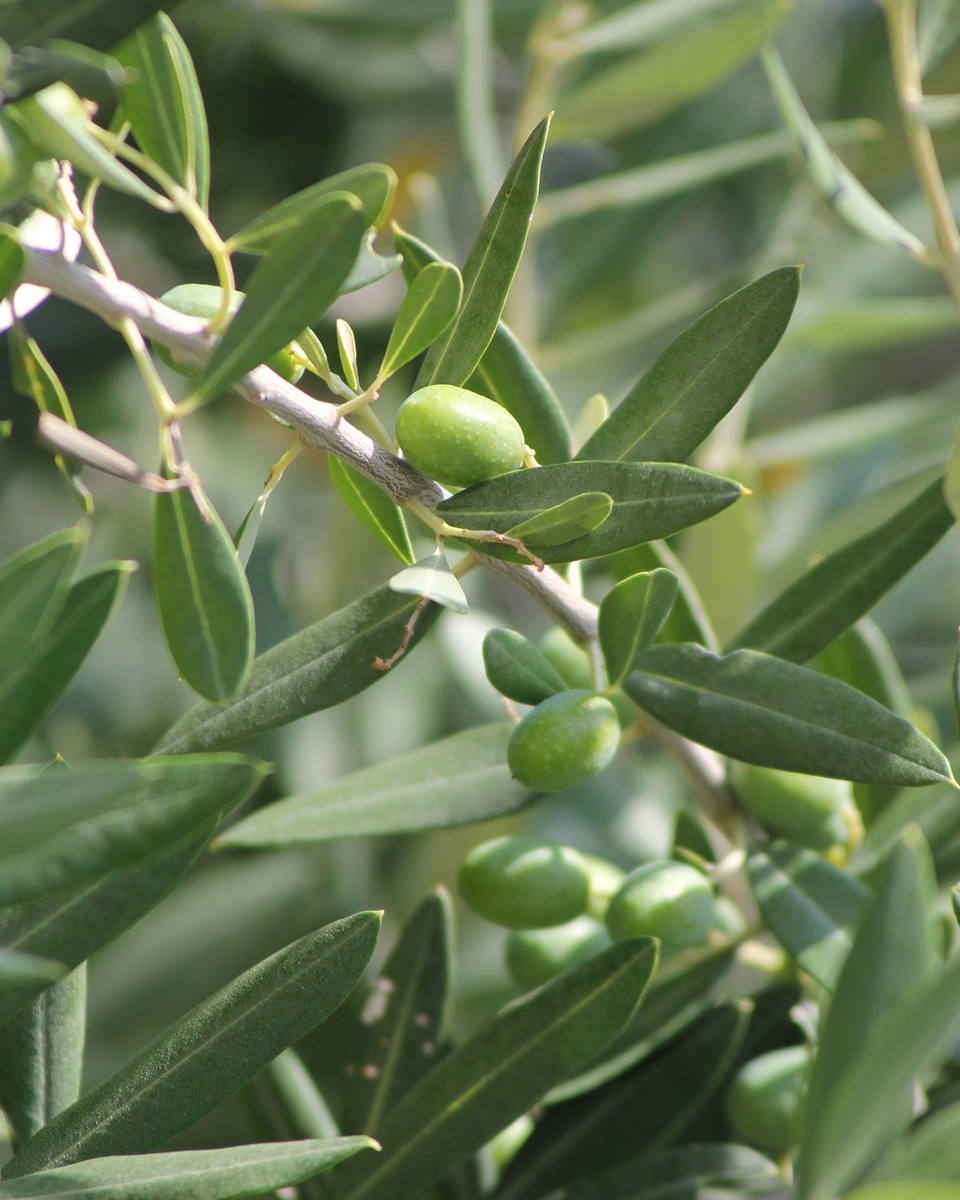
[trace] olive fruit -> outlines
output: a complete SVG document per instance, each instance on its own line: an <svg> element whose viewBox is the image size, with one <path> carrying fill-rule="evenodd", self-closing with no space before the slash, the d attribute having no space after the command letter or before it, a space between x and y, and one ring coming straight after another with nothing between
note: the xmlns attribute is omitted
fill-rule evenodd
<svg viewBox="0 0 960 1200"><path fill-rule="evenodd" d="M643 935L660 938L663 956L704 943L710 933L717 925L715 898L709 881L693 867L680 862L663 860L646 864L629 873L618 891L611 900L606 915L607 929L614 940Z"/></svg>
<svg viewBox="0 0 960 1200"><path fill-rule="evenodd" d="M460 895L476 913L507 929L533 929L565 924L584 913L587 905L590 877L587 865L575 849L531 836L522 835L500 837L474 847L463 860L458 877Z"/></svg>
<svg viewBox="0 0 960 1200"><path fill-rule="evenodd" d="M610 945L610 939L602 923L589 915L582 915L565 924L548 928L511 931L507 938L505 952L507 968L514 981L523 989L530 990L545 983L567 968L592 957Z"/></svg>
<svg viewBox="0 0 960 1200"><path fill-rule="evenodd" d="M779 1157L790 1151L796 1140L796 1125L809 1065L809 1055L805 1046L795 1045L772 1051L748 1062L736 1076L725 1097L724 1106L727 1118L737 1140Z"/></svg>
<svg viewBox="0 0 960 1200"><path fill-rule="evenodd" d="M511 774L522 784L536 791L555 792L579 785L597 773L611 761L619 745L620 727L615 708L607 698L582 689L571 689L549 697L530 711L514 729L508 744L507 759Z"/></svg>
<svg viewBox="0 0 960 1200"><path fill-rule="evenodd" d="M194 283L178 285L160 297L160 301L169 307L186 315L207 318L211 318L218 312L223 294L219 286ZM288 382L295 383L302 376L304 368L296 357L297 343L293 342L269 358L265 364ZM156 348L159 358L174 370L190 379L199 379L203 368L177 358L175 352L159 344ZM231 297L230 312L235 313L244 298L244 293L234 292Z"/></svg>
<svg viewBox="0 0 960 1200"><path fill-rule="evenodd" d="M848 841L855 821L852 785L847 781L784 771L776 769L737 763L732 768L731 781L743 805L774 833L795 841L814 850L825 850L836 844Z"/></svg>
<svg viewBox="0 0 960 1200"><path fill-rule="evenodd" d="M448 384L433 384L416 391L405 400L396 415L396 437L406 459L424 474L450 487L466 487L517 469L522 465L525 447L524 432L511 414L498 403L471 391Z"/></svg>
<svg viewBox="0 0 960 1200"><path fill-rule="evenodd" d="M619 889L625 877L625 872L616 865L601 857L589 854L582 854L590 872L590 895L588 903L588 914L603 922L611 898Z"/></svg>

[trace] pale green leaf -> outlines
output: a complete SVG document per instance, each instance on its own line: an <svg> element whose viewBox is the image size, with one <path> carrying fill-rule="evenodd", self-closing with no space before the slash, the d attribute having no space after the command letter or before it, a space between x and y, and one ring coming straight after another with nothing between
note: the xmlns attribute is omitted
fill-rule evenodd
<svg viewBox="0 0 960 1200"><path fill-rule="evenodd" d="M356 340L352 327L345 320L338 318L335 323L335 332L339 357L345 381L355 392L360 390Z"/></svg>
<svg viewBox="0 0 960 1200"><path fill-rule="evenodd" d="M388 587L395 592L418 596L461 614L468 612L468 601L459 580L450 567L443 550L438 547L434 552L391 577Z"/></svg>
<svg viewBox="0 0 960 1200"><path fill-rule="evenodd" d="M668 617L677 595L679 586L677 576L664 567L653 571L632 575L616 584L601 601L598 617L598 634L611 686L619 686L634 668L639 657L654 640Z"/></svg>
<svg viewBox="0 0 960 1200"><path fill-rule="evenodd" d="M565 543L591 532L604 523L613 511L614 503L610 496L602 492L584 492L543 511L521 522L507 531L509 536L521 539L529 549L547 548Z"/></svg>
<svg viewBox="0 0 960 1200"><path fill-rule="evenodd" d="M398 558L409 566L414 563L414 555L405 521L402 511L382 490L364 476L331 454L327 460L331 478L338 493L354 514L370 532Z"/></svg>
<svg viewBox="0 0 960 1200"><path fill-rule="evenodd" d="M476 192L484 204L490 203L496 194L503 172L500 134L496 104L496 53L491 0L456 0L458 61L456 100L456 113L460 139Z"/></svg>
<svg viewBox="0 0 960 1200"><path fill-rule="evenodd" d="M463 289L460 273L451 263L430 263L418 272L400 306L377 377L383 381L425 350L439 337L455 318L460 305Z"/></svg>

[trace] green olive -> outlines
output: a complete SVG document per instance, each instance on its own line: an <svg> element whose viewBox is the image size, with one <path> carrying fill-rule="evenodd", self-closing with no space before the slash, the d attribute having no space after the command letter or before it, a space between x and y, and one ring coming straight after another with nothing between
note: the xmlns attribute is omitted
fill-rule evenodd
<svg viewBox="0 0 960 1200"><path fill-rule="evenodd" d="M161 302L183 314L209 319L218 312L223 294L219 286L194 283L178 285L160 297ZM288 382L296 383L302 375L304 369L297 356L299 349L296 342L292 342L272 356L264 363ZM159 358L174 370L190 379L198 379L202 373L202 367L178 359L173 351L159 344L156 347ZM231 297L230 310L231 314L236 312L244 298L244 292L234 292Z"/></svg>
<svg viewBox="0 0 960 1200"><path fill-rule="evenodd" d="M666 860L645 864L628 874L619 890L611 900L606 916L607 929L614 940L643 935L661 939L663 956L703 944L717 924L715 899L710 883L699 871L684 863Z"/></svg>
<svg viewBox="0 0 960 1200"><path fill-rule="evenodd" d="M579 785L603 769L615 755L620 740L620 726L615 709L608 699L583 689L571 689L548 698L531 710L515 728L508 743L507 760L511 773L519 782L536 791L556 792Z"/></svg>
<svg viewBox="0 0 960 1200"><path fill-rule="evenodd" d="M797 1119L809 1067L809 1055L806 1046L794 1045L770 1052L750 1061L740 1070L727 1093L724 1105L728 1121L738 1140L779 1157L789 1152L795 1144Z"/></svg>
<svg viewBox="0 0 960 1200"><path fill-rule="evenodd" d="M731 781L743 805L774 833L816 850L824 850L849 840L852 827L850 818L855 816L852 785L847 781L783 771L769 768L737 763L731 769Z"/></svg>
<svg viewBox="0 0 960 1200"><path fill-rule="evenodd" d="M406 459L425 475L451 487L466 487L519 468L523 461L525 441L521 427L507 410L492 400L462 388L444 384L432 384L409 396L400 407L396 421L397 439Z"/></svg>
<svg viewBox="0 0 960 1200"><path fill-rule="evenodd" d="M461 896L475 912L498 925L511 929L535 929L564 924L583 914L587 906L590 875L586 864L575 849L534 837L522 835L494 839L473 848L464 859L459 872L458 885Z"/></svg>
<svg viewBox="0 0 960 1200"><path fill-rule="evenodd" d="M582 854L590 872L590 896L588 904L588 914L603 922L611 898L619 889L625 877L625 872L616 865L601 857L589 854Z"/></svg>
<svg viewBox="0 0 960 1200"><path fill-rule="evenodd" d="M593 956L610 945L610 939L602 923L589 915L582 915L563 925L542 929L514 930L507 937L505 952L507 968L514 981L523 989L530 990L547 982L565 969Z"/></svg>

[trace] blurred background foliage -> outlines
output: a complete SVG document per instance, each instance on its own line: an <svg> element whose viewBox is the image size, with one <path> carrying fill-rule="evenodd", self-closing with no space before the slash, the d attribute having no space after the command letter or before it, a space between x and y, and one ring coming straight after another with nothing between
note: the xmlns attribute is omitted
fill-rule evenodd
<svg viewBox="0 0 960 1200"><path fill-rule="evenodd" d="M831 125L846 160L870 189L913 230L929 232L898 123L881 12L873 0L725 3L600 0L184 0L172 12L194 56L208 110L213 157L212 218L225 236L283 197L349 165L383 160L400 175L394 220L461 264L515 145L550 108L556 115L533 233L507 315L574 419L597 392L615 404L672 336L723 295L778 264L806 262L800 303L785 341L745 399L699 453L700 464L745 481L754 495L674 542L724 637L814 559L873 527L941 470L954 434L960 353L957 314L935 273L846 229L815 194L787 140L755 52L767 25L817 122ZM430 886L452 882L465 848L497 831L488 827L385 842L348 843L289 853L215 855L146 920L92 961L89 1070L99 1078L182 1012L251 963L315 925L363 907L387 909L382 949ZM546 619L496 577L470 576L471 614L448 617L402 669L346 704L271 734L249 749L278 764L265 798L316 785L479 719L498 719L503 711L482 670L478 644L491 623L542 633ZM381 583L395 567L337 498L320 455L300 457L270 504L250 566L261 649ZM165 657L144 564L107 631L26 760L143 755L191 700ZM539 803L525 824L629 866L669 852L675 810L687 800L683 783L654 752L638 747L581 791ZM149 465L156 454L153 411L117 335L94 318L53 299L28 324L65 383L82 427ZM958 542L949 537L876 611L926 722L947 747L953 738L949 683L958 617ZM251 408L225 396L188 423L188 452L228 525L236 528L289 435ZM33 436L35 413L4 384L0 417L13 417L13 437L0 447L0 543L4 556L77 519L76 504ZM98 225L121 275L155 295L185 280L213 281L210 264L185 225L104 190ZM97 501L89 563L110 556L149 562L150 497L106 478L88 480ZM459 1025L508 993L499 933L462 913ZM376 369L403 286L397 273L335 306L358 332L361 368ZM960 92L960 54L950 53L957 6L927 0L928 50L943 57L929 78L930 92ZM337 1017L324 1025L306 1053L334 1094L342 1064ZM960 133L950 128L937 136L948 178L960 167ZM193 1139L216 1143L239 1112L236 1099ZM389 409L404 397L401 377L383 402ZM588 593L610 583L588 568ZM391 252L389 229L377 248Z"/></svg>

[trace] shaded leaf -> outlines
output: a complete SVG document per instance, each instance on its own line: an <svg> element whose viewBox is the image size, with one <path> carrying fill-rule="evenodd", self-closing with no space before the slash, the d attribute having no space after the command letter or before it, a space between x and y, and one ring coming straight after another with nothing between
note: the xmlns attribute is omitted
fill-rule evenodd
<svg viewBox="0 0 960 1200"><path fill-rule="evenodd" d="M367 529L400 560L409 565L414 563L414 555L403 514L399 507L378 487L368 479L333 455L329 455L327 461L331 477L339 495Z"/></svg>
<svg viewBox="0 0 960 1200"><path fill-rule="evenodd" d="M233 542L218 516L211 510L208 519L201 513L190 489L183 488L157 494L154 501L153 560L154 591L165 642L179 673L194 690L210 699L226 699L234 695L248 679L254 655L254 609L249 587Z"/></svg>
<svg viewBox="0 0 960 1200"><path fill-rule="evenodd" d="M533 800L534 794L512 779L506 764L506 748L513 726L504 722L464 730L389 761L364 768L314 791L294 795L257 811L226 830L217 844L238 846L293 845L344 838L394 834L473 823L515 812Z"/></svg>
<svg viewBox="0 0 960 1200"><path fill-rule="evenodd" d="M212 1109L285 1048L315 1027L340 1005L359 980L373 950L379 926L378 914L359 913L305 936L245 972L161 1033L148 1047L46 1126L3 1167L6 1180L105 1154L138 1153L153 1148Z"/></svg>
<svg viewBox="0 0 960 1200"><path fill-rule="evenodd" d="M661 568L650 572L639 573L617 583L601 601L598 617L598 633L611 686L619 686L634 668L640 656L654 640L668 617L678 592L678 579L671 571Z"/></svg>
<svg viewBox="0 0 960 1200"><path fill-rule="evenodd" d="M384 672L373 665L375 659L393 655L403 638L417 602L381 587L256 657L247 685L231 702L202 704L188 711L162 738L154 752L182 753L224 745L338 704L384 677ZM442 609L429 605L420 614L408 638L407 653L430 628Z"/></svg>
<svg viewBox="0 0 960 1200"><path fill-rule="evenodd" d="M783 267L746 286L714 307L672 342L576 456L578 461L599 460L681 462L687 459L738 400L782 337L798 297L800 268Z"/></svg>
<svg viewBox="0 0 960 1200"><path fill-rule="evenodd" d="M651 463L577 462L536 469L522 469L470 487L442 502L435 511L452 525L504 533L522 522L585 492L603 491L613 499L614 507L610 517L593 532L559 545L542 548L539 557L550 564L606 555L646 541L667 536L717 513L739 498L743 491L736 482L682 465ZM484 553L517 561L518 555L513 549L488 542L483 544Z"/></svg>
<svg viewBox="0 0 960 1200"><path fill-rule="evenodd" d="M452 264L437 262L429 264L418 272L400 306L377 377L383 381L429 347L453 321L460 305L463 289L460 273Z"/></svg>
<svg viewBox="0 0 960 1200"><path fill-rule="evenodd" d="M8 228L0 227L0 299L10 296L15 288L23 269L27 257L13 230Z"/></svg>
<svg viewBox="0 0 960 1200"><path fill-rule="evenodd" d="M25 985L39 985L44 987L61 979L68 973L68 969L63 963L0 947L0 989L11 988L19 988Z"/></svg>
<svg viewBox="0 0 960 1200"><path fill-rule="evenodd" d="M62 609L70 587L70 579L78 563L87 535L84 528L78 527L50 535L7 560L0 567L0 680L6 679L44 638ZM3 693L3 686L0 682L0 697Z"/></svg>
<svg viewBox="0 0 960 1200"><path fill-rule="evenodd" d="M843 683L757 651L739 650L720 658L692 644L656 645L643 654L637 670L625 681L624 690L645 710L679 733L740 761L796 772L860 781L914 786L952 780L949 764L937 748L907 722Z"/></svg>
<svg viewBox="0 0 960 1200"><path fill-rule="evenodd" d="M433 553L390 578L389 586L392 591L422 597L460 614L468 612L468 602L459 580L450 567L443 550L438 547Z"/></svg>
<svg viewBox="0 0 960 1200"><path fill-rule="evenodd" d="M4 5L0 11L0 37L15 48L25 45L35 46L51 38L67 39L101 50L108 50L164 6L157 0L126 0L122 5L113 0L33 0L28 4Z"/></svg>
<svg viewBox="0 0 960 1200"><path fill-rule="evenodd" d="M783 1177L777 1164L756 1151L740 1145L690 1144L645 1155L609 1171L601 1170L581 1181L566 1193L566 1200L701 1200L713 1197L719 1200L774 1193L783 1195Z"/></svg>
<svg viewBox="0 0 960 1200"><path fill-rule="evenodd" d="M565 543L591 532L607 520L613 509L613 499L604 492L585 492L542 511L508 530L510 536L522 539L529 549L547 548Z"/></svg>
<svg viewBox="0 0 960 1200"><path fill-rule="evenodd" d="M376 282L400 268L402 260L399 255L382 256L373 249L373 244L376 239L376 229L370 228L364 233L357 258L340 287L339 294L343 295L359 290Z"/></svg>
<svg viewBox="0 0 960 1200"><path fill-rule="evenodd" d="M503 696L523 704L535 705L567 688L567 684L539 649L520 633L504 628L489 630L483 639L482 652L485 671L490 682Z"/></svg>

